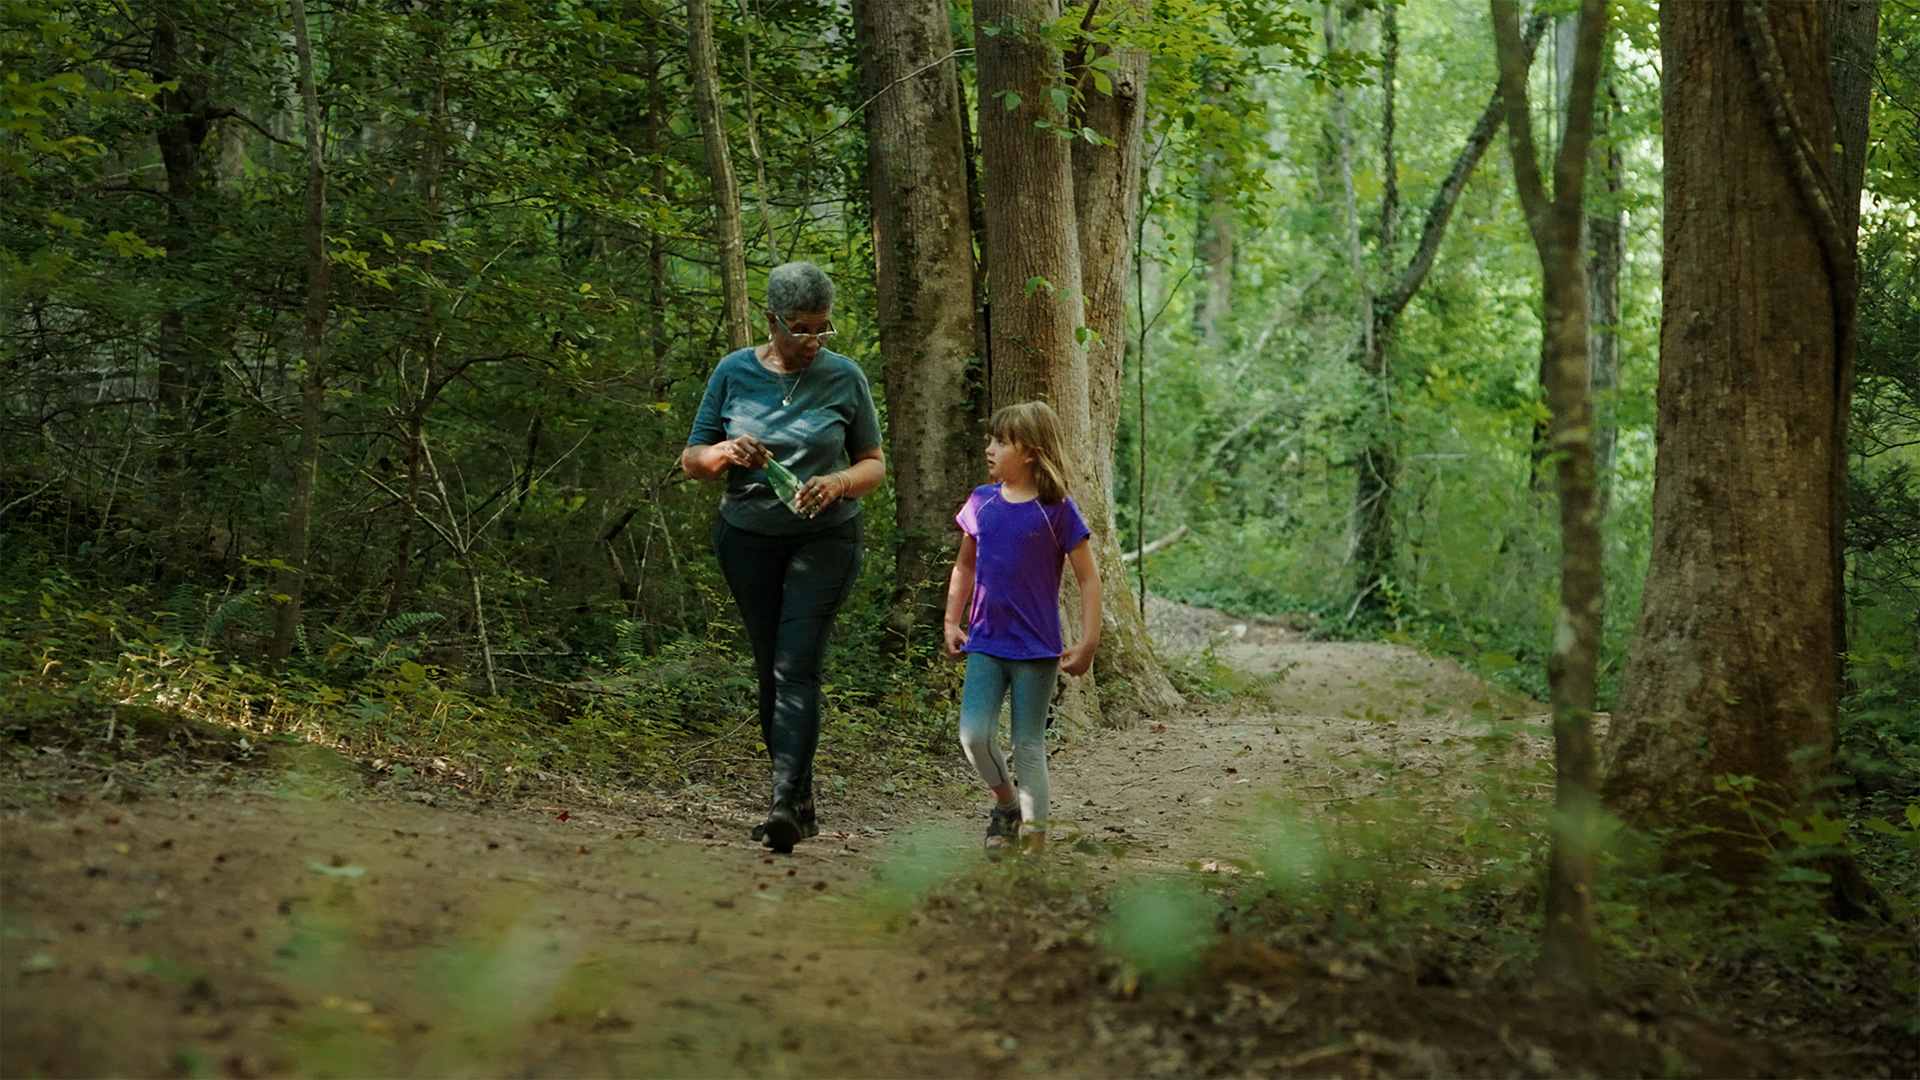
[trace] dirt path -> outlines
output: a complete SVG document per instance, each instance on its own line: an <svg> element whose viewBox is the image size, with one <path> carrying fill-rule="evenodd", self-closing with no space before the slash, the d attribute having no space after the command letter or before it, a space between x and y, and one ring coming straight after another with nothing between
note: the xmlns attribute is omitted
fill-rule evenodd
<svg viewBox="0 0 1920 1080"><path fill-rule="evenodd" d="M1010 942L917 925L926 887L978 863L978 799L823 806L828 832L788 857L772 857L746 839L750 807L640 799L618 813L532 806L465 808L342 798L214 794L127 803L76 801L0 815L4 1075L328 1075L951 1076L1128 1072L1143 1060L1100 1055L1104 1020L1074 1021L1020 1049L1004 1009L1034 1000L982 976L1008 961ZM1264 795L1311 801L1337 786L1346 796L1393 770L1426 770L1443 786L1479 715L1529 706L1498 698L1461 669L1400 648L1312 643L1277 625L1242 626L1214 613L1165 606L1155 614L1165 648L1193 648L1211 640L1227 664L1264 683L1273 707L1199 706L1152 728L1069 741L1053 755L1056 815L1063 820L1050 865L1097 879L1191 868L1229 872L1260 842L1254 811ZM1334 1070L1324 1055L1274 1069ZM1544 749L1522 739L1507 752L1534 758Z"/></svg>

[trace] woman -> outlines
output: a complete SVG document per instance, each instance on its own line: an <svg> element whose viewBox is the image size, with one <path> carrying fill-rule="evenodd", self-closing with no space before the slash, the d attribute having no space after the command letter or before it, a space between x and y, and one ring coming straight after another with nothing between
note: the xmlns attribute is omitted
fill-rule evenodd
<svg viewBox="0 0 1920 1080"><path fill-rule="evenodd" d="M790 852L797 841L817 834L811 769L819 734L821 671L832 621L853 587L862 556L863 524L858 498L880 485L886 475L879 423L867 378L855 362L822 346L835 333L830 318L835 289L825 272L809 262L778 265L768 276L766 299L768 342L727 354L712 373L680 462L694 480L727 479L712 535L720 567L739 608L754 653L759 683L758 714L771 761L771 797L767 819L752 835L777 851ZM790 503L781 501L763 467L776 460L803 483Z"/></svg>

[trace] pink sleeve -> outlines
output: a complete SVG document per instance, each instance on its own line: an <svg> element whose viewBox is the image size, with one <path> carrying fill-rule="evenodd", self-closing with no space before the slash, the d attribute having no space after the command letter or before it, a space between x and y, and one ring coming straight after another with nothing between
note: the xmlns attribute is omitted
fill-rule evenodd
<svg viewBox="0 0 1920 1080"><path fill-rule="evenodd" d="M977 491L969 495L968 499L956 516L956 521L963 532L967 535L977 539L979 534L978 515L978 510L981 500Z"/></svg>

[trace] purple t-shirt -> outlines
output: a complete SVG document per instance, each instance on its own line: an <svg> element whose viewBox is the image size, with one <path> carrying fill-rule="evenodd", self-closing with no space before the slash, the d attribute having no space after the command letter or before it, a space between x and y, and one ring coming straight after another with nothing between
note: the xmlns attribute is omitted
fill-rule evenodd
<svg viewBox="0 0 1920 1080"><path fill-rule="evenodd" d="M976 487L956 518L961 529L976 541L975 582L971 602L967 650L1010 660L1057 658L1062 652L1058 597L1065 555L1091 534L1070 496L1050 505L1038 499L1013 504L1001 497L1001 484Z"/></svg>

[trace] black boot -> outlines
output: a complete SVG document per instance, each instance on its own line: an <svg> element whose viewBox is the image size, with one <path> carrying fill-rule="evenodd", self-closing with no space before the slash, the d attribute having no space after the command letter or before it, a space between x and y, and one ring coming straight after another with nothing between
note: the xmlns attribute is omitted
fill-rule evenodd
<svg viewBox="0 0 1920 1080"><path fill-rule="evenodd" d="M769 813L761 828L761 840L764 845L778 852L789 854L803 835L797 805L802 794L802 785L790 776L780 776L777 769L772 788Z"/></svg>
<svg viewBox="0 0 1920 1080"><path fill-rule="evenodd" d="M803 838L803 831L791 802L776 799L771 806L766 820L760 828L763 845L779 853L791 853L796 843Z"/></svg>
<svg viewBox="0 0 1920 1080"><path fill-rule="evenodd" d="M819 833L815 804L809 782L791 804L794 818L799 831L799 839L816 837ZM766 822L753 827L750 832L751 839L757 842L765 842L768 832Z"/></svg>
<svg viewBox="0 0 1920 1080"><path fill-rule="evenodd" d="M801 837L807 838L816 837L819 833L814 798L809 792L794 805L794 811Z"/></svg>

